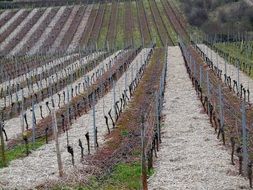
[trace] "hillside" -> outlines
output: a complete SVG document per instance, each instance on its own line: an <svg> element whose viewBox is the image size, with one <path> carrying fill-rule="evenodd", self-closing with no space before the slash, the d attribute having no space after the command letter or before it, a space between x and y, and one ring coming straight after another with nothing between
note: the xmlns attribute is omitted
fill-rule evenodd
<svg viewBox="0 0 253 190"><path fill-rule="evenodd" d="M181 8L187 18L189 23L194 26L199 27L206 33L226 33L230 31L238 32L253 31L253 7L249 5L246 1L232 0L179 0Z"/></svg>
<svg viewBox="0 0 253 190"><path fill-rule="evenodd" d="M134 190L163 189L173 190L204 189L252 189L253 139L252 119L253 115L253 69L251 61L253 57L253 43L241 33L219 34L218 32L229 30L251 31L251 5L236 1L206 0L81 0L21 0L13 2L0 2L0 176L0 189L34 189L123 190ZM187 30L188 23L177 6L183 8L194 30ZM213 34L209 36L199 36L201 29Z"/></svg>

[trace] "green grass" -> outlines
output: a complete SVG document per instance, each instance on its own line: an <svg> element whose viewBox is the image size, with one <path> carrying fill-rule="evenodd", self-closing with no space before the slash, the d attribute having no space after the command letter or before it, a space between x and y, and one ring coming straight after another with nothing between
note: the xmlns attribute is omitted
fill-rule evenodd
<svg viewBox="0 0 253 190"><path fill-rule="evenodd" d="M150 6L148 0L144 0L143 2L145 13L146 11L147 20L150 31L151 38L155 41L157 46L160 47L162 46L161 39L160 40L159 35L155 25L155 20L154 22Z"/></svg>
<svg viewBox="0 0 253 190"><path fill-rule="evenodd" d="M13 149L9 150L6 150L5 153L6 160L7 164L7 166L9 162L16 159L21 158L26 156L26 148L25 144L15 146ZM28 147L29 151L38 149L40 147L45 144L45 138L39 138L41 139L36 139L34 146L33 146L32 142L28 143ZM2 159L1 157L0 164L0 168L4 167L3 164Z"/></svg>
<svg viewBox="0 0 253 190"><path fill-rule="evenodd" d="M158 0L156 1L157 5L157 6L160 12L160 14L165 24L165 26L174 44L178 43L177 42L177 35L172 26L168 18L167 17L163 7L160 0Z"/></svg>
<svg viewBox="0 0 253 190"><path fill-rule="evenodd" d="M229 56L231 56L237 58L242 62L248 63L252 65L253 65L252 55L246 55L246 53L243 53L239 50L241 49L237 47L232 43L216 43L215 46L219 49L229 54Z"/></svg>
<svg viewBox="0 0 253 190"><path fill-rule="evenodd" d="M125 12L124 9L124 3L119 3L118 8L118 12L117 27L116 44L116 48L118 49L122 49L124 46L124 16Z"/></svg>
<svg viewBox="0 0 253 190"><path fill-rule="evenodd" d="M120 2L118 6L117 32L116 36L115 43L117 49L122 49L125 45L124 25L125 25L124 21L125 9L125 3L128 3L126 2ZM107 3L107 6L105 11L103 23L100 32L98 40L98 49L106 47L106 40L110 18L111 13L112 3ZM142 43L141 34L137 12L137 8L136 1L132 1L131 4L132 11L133 33L133 38L134 46L136 47L141 45ZM162 44L157 31L154 21L152 17L152 14L148 0L144 0L143 3L147 18L148 25L150 30L151 38L156 41L158 47L161 47ZM160 9L162 19L163 19L166 28L171 37L173 42L176 43L177 41L177 36L166 15L164 11L160 1L158 0L157 3L159 11Z"/></svg>
<svg viewBox="0 0 253 190"><path fill-rule="evenodd" d="M141 172L141 165L139 164L118 164L114 169L110 178L107 182L104 187L106 187L103 189L111 189L111 187L121 187L129 189L139 189L141 188L140 184Z"/></svg>
<svg viewBox="0 0 253 190"><path fill-rule="evenodd" d="M129 134L130 133L126 130L122 130L121 133L121 135L123 138L128 136Z"/></svg>
<svg viewBox="0 0 253 190"><path fill-rule="evenodd" d="M108 27L110 19L111 5L111 3L107 3L105 12L104 17L104 18L101 30L100 31L98 42L98 48L102 48L103 49L106 45L106 38L108 30Z"/></svg>
<svg viewBox="0 0 253 190"><path fill-rule="evenodd" d="M172 0L173 3L180 12L181 13L182 12L180 8L181 6L180 0Z"/></svg>
<svg viewBox="0 0 253 190"><path fill-rule="evenodd" d="M239 59L239 60L242 64L243 62L247 64L253 65L253 61L252 58L253 58L251 53L247 54L246 51L241 51L244 50L240 48L240 45L236 46L235 43L218 43L214 44L216 48L217 48L223 51L224 52L229 54L229 57L233 57ZM253 74L252 72L250 77L253 78ZM234 64L229 62L230 60L227 61L231 64ZM248 71L246 74L249 75ZM242 71L242 68L241 69Z"/></svg>
<svg viewBox="0 0 253 190"><path fill-rule="evenodd" d="M252 62L253 57L252 54L247 52L246 44L236 43L232 42L234 43L216 43L215 46L220 49L226 52L230 55L234 57L237 57L245 62L249 63L253 63ZM251 45L249 41L247 44Z"/></svg>
<svg viewBox="0 0 253 190"><path fill-rule="evenodd" d="M132 17L134 22L133 37L134 41L134 46L136 47L141 45L142 43L140 30L138 20L137 10L136 3L135 1L132 1L132 15L133 13Z"/></svg>
<svg viewBox="0 0 253 190"><path fill-rule="evenodd" d="M113 171L108 180L107 179L104 185L102 185L102 189L106 190L117 189L141 189L141 167L140 163L133 163L129 164L123 163L119 163L121 164L116 165ZM154 171L152 170L148 173L148 177L149 176L153 175Z"/></svg>
<svg viewBox="0 0 253 190"><path fill-rule="evenodd" d="M111 174L106 176L105 178L99 181L94 177L90 178L89 181L89 185L84 186L79 184L74 187L68 187L59 185L53 188L53 190L68 190L72 189L79 190L95 190L93 189L100 190L136 190L141 189L141 167L140 163L135 162L133 163L120 163L115 166ZM154 171L152 168L148 173L148 177L149 176L153 175Z"/></svg>

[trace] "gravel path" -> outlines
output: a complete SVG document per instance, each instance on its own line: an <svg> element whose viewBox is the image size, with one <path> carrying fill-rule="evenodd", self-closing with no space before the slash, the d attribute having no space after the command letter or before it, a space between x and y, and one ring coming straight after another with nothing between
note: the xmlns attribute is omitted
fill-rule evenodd
<svg viewBox="0 0 253 190"><path fill-rule="evenodd" d="M18 189L24 189L33 188L36 186L49 180L58 180L57 164L56 159L55 146L54 142L49 142L49 144L44 145L40 148L33 152L28 156L29 157L12 161L8 167L0 169L0 188L13 189L18 187ZM79 118L77 120L71 127L69 131L69 140L70 144L74 149L76 164L74 168L71 163L71 158L69 154L66 149L66 134L61 135L59 139L61 155L65 174L70 177L74 169L78 168L82 168L85 166L79 163L80 155L80 149L78 146L78 139L81 139L83 141L85 154L87 154L87 147L85 139L85 135L88 130L91 135L90 141L93 148L93 140L92 133L93 129L92 122L92 110L86 114ZM113 102L113 89L97 102L95 107L96 111L96 124L98 131L98 140L100 147L104 142L104 136L107 132L103 116L104 110L107 111L110 109ZM129 85L133 77L124 78L127 76L131 76L133 70L133 76L137 73L137 69L141 67L140 61L141 62L147 54L148 49L141 50L141 52L131 64L129 69L127 70L127 74L122 76L115 84L116 98L116 102L119 98L118 95L122 93L126 84ZM94 150L92 147L92 153Z"/></svg>
<svg viewBox="0 0 253 190"><path fill-rule="evenodd" d="M220 55L205 45L201 44L202 45L198 45L202 51L206 53L208 58L213 61L214 66L218 66L218 68L222 70L222 74L226 74L225 73L225 61L222 57L218 56ZM246 89L249 88L250 92L250 100L252 103L253 99L253 80L246 74L242 71L240 69L239 74L239 78L240 84L244 84L243 85ZM227 64L227 74L231 77L232 83L233 86L233 80L236 80L237 82L238 76L238 68L231 64ZM222 75L224 81L224 75L223 76Z"/></svg>
<svg viewBox="0 0 253 190"><path fill-rule="evenodd" d="M163 128L162 143L158 154L158 158L155 164L155 174L149 180L149 189L154 189L183 190L187 189L196 190L206 189L211 190L231 190L246 189L249 183L242 177L237 175L238 171L234 166L230 165L230 156L226 149L222 146L220 141L216 139L208 119L207 115L202 113L202 106L196 95L186 71L183 58L179 47L169 47L168 52L168 71L165 97L164 114L166 115Z"/></svg>
<svg viewBox="0 0 253 190"><path fill-rule="evenodd" d="M21 50L27 42L34 34L34 33L41 25L41 24L46 18L51 11L52 9L52 7L48 7L50 8L47 8L43 15L40 18L36 23L36 24L32 26L32 27L29 31L24 37L15 47L9 54L12 55L14 55L20 52Z"/></svg>
<svg viewBox="0 0 253 190"><path fill-rule="evenodd" d="M71 24L74 20L73 20L76 14L80 7L81 6L74 6L72 9L70 14L62 29L55 40L50 50L50 52L54 52L57 51L63 39Z"/></svg>
<svg viewBox="0 0 253 190"><path fill-rule="evenodd" d="M68 48L68 52L70 52L74 50L78 47L84 31L90 15L93 7L93 5L88 5L84 14L81 22L77 29L77 30L73 38L73 39Z"/></svg>
<svg viewBox="0 0 253 190"><path fill-rule="evenodd" d="M6 128L6 132L10 139L11 138L16 138L18 134L22 133L20 121L20 116L19 116L6 121L5 124ZM49 106L51 110L52 108L51 97L49 98L45 98L44 101L40 102L40 103L35 105L35 115L37 123L39 123L42 119L40 115L40 109L39 105L42 105L42 112L44 117L48 116L49 115L49 111L46 105L46 102L49 102ZM58 108L58 104L59 100L58 97L58 93L61 94L62 100L59 105L62 106L67 102L63 102L63 91L67 92L67 88L71 89L69 88L71 87L65 87L57 93L53 94L52 96L54 100L54 102L57 108ZM32 113L29 107L25 112L27 116L27 120L29 128L33 127L32 126ZM99 68L110 60L115 55L108 57L105 61L101 62L98 66L88 73L87 72L87 76L91 75ZM86 64L89 60L93 60L97 57L96 53L91 56L87 57L82 60L82 64ZM79 79L73 82L71 86L74 86L83 81L83 78L79 78ZM81 87L81 93L84 91ZM77 94L74 93L74 98Z"/></svg>
<svg viewBox="0 0 253 190"><path fill-rule="evenodd" d="M7 80L0 84L0 88L2 88L3 87L5 91L7 89L6 85L10 84L11 85L20 82L24 81L26 76L34 76L41 73L46 71L60 64L64 61L71 59L74 55L78 55L77 54L73 54L71 55L64 56L60 58L58 58L48 63L46 63L39 67L37 67L31 70L25 74L22 75L8 81L9 80Z"/></svg>
<svg viewBox="0 0 253 190"><path fill-rule="evenodd" d="M11 9L9 9L4 11L3 11L0 16L0 21L6 17L9 13L10 11L11 13Z"/></svg>
<svg viewBox="0 0 253 190"><path fill-rule="evenodd" d="M39 92L40 90L48 87L50 79L55 79L53 80L58 81L64 78L66 78L68 73L64 71L76 72L75 71L79 69L80 69L83 64L85 64L90 57L95 58L102 54L99 52L100 53L95 53L91 55L85 57L80 60L74 62L68 65L68 66L61 70L59 70L53 74L43 79L39 82L38 81L38 85L35 83L31 85L30 84L30 88L27 86L23 88L23 89L16 92L15 92L11 95L7 95L6 98L7 105L10 106L13 102L22 101L22 90L23 92L23 97L28 97L32 94ZM65 57L55 61L56 65L60 64L63 59L68 60L74 57L72 56L69 56ZM4 106L4 98L0 99L0 108L3 108ZM35 72L40 71L41 74L44 71L40 68ZM32 76L31 74L29 77L30 78L36 74L34 72ZM52 67L53 63L52 65L48 65L46 66ZM45 68L44 65L42 68ZM48 68L44 69L47 70L48 70ZM11 97L12 96L12 100L11 102ZM23 82L25 81L23 78ZM6 82L5 82L5 83L9 84Z"/></svg>
<svg viewBox="0 0 253 190"><path fill-rule="evenodd" d="M33 77L47 71L53 67L54 67L62 63L63 62L68 60L77 55L75 54L71 55L68 55L54 60L48 63L34 69L28 72L27 73L15 78L8 81L6 78L6 81L0 84L0 88L2 88L6 91L7 90L7 86L12 86L14 83L16 87L17 82L18 83L22 83L26 81L26 77L29 78ZM19 91L18 94L18 100L20 100L21 91ZM7 96L7 104L8 102L10 106L10 101L9 103L10 98L11 97ZM0 107L4 105L2 103L3 99L0 99ZM38 89L37 88L37 85L34 84L34 90ZM12 93L13 97L14 97L15 93Z"/></svg>
<svg viewBox="0 0 253 190"><path fill-rule="evenodd" d="M14 21L21 15L22 15L22 13L27 9L20 9L6 24L0 28L0 35L6 30L7 30L10 25L11 27L11 23L12 25Z"/></svg>
<svg viewBox="0 0 253 190"><path fill-rule="evenodd" d="M30 55L35 54L40 48L43 44L44 40L48 38L47 37L51 34L50 33L53 29L56 24L60 19L67 7L66 6L62 6L57 13L54 18L53 18L48 26L39 39L34 45L28 53Z"/></svg>
<svg viewBox="0 0 253 190"><path fill-rule="evenodd" d="M27 27L27 25L34 16L39 10L40 9L36 8L32 10L28 15L15 29L0 45L0 51L4 51L4 50L6 47L14 37L18 38L17 34L25 27Z"/></svg>

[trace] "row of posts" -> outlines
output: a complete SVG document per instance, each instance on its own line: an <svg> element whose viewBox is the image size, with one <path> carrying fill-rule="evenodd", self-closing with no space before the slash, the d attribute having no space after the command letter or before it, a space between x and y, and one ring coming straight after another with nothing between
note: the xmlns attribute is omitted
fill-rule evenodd
<svg viewBox="0 0 253 190"><path fill-rule="evenodd" d="M155 154L155 156L157 156L156 151L159 151L159 145L162 141L161 140L161 118L163 103L165 88L167 72L167 48L165 48L165 58L161 75L159 78L159 88L155 93L155 98L154 98L151 106L154 106L153 112L149 113L152 115L147 114L146 116L142 115L141 118L141 142L142 152L141 157L142 179L142 188L143 190L147 190L148 189L147 180L147 170L146 163L148 160L148 171L152 170L153 164L153 151ZM151 134L155 135L151 138L152 142L148 142L146 141L147 133L148 130L152 130L155 132ZM154 125L150 124L150 123L146 126L145 125L145 121L149 121L147 120L151 117L155 117L154 120L155 121ZM147 147L150 143L152 147ZM152 127L152 129L148 128L147 127Z"/></svg>
<svg viewBox="0 0 253 190"><path fill-rule="evenodd" d="M55 140L57 153L58 167L59 165L59 173L61 177L62 175L62 168L61 157L59 149L58 135L57 122L56 116L55 113L55 108L53 107L51 111L52 124L53 128L53 132ZM92 113L93 117L94 137L94 143L95 147L98 147L97 138L96 118L95 113L96 115L95 104L95 95L93 92L92 101ZM141 76L138 76L143 74L143 70L148 62L148 60L150 57L150 55L148 55L148 59L144 61L142 59L143 64L139 71L137 72L136 70L136 74L137 82L140 80ZM33 145L35 142L35 124L34 119L35 121L35 116L33 113L32 117L33 115L32 139ZM72 162L74 166L74 158L73 149L70 145L69 147L69 143L67 141L68 151L72 156ZM5 164L6 166L6 162L4 153L4 143L2 143L3 146L1 146L2 150L2 155L3 161ZM113 82L113 93L114 97L116 97L115 86L115 82ZM81 147L82 151L82 158L83 156L83 150L82 143L79 138L79 146ZM87 134L85 135L88 142L88 150L89 148L89 134ZM140 48L137 50L135 51L137 52L136 54L139 52ZM32 105L33 111L34 109L34 102ZM52 96L52 92L50 90L50 96ZM28 144L28 139L26 138L27 146ZM27 150L27 156L29 153L28 148ZM2 131L2 126L1 129L1 135L3 134ZM68 133L66 133L67 136L67 140L68 141ZM69 102L69 95L68 97L68 104ZM135 79L131 78L135 81ZM69 119L69 115L67 118ZM124 87L127 88L127 86ZM3 138L0 139L3 140ZM90 150L87 151L90 152Z"/></svg>
<svg viewBox="0 0 253 190"><path fill-rule="evenodd" d="M242 128L241 129L240 145L238 146L237 151L239 159L239 173L249 177L250 185L252 188L252 170L251 172L252 163L249 159L248 148L248 134L246 112L245 105L245 101L241 101L241 109L237 111L241 112L241 117L239 118L232 113L233 110L225 110L228 111L236 117L236 120L240 119ZM217 98L218 103L219 107L219 121L220 129L218 134L218 138L220 131L223 135L223 142L225 145L225 139L224 128L226 125L224 118L224 100L223 100L225 96L222 95L222 86L220 83L218 86L218 90L215 90L214 86L211 82L209 75L209 71L206 69L206 86L205 86L207 94L207 99L209 103L207 105L207 114L211 117L215 114L213 105L211 103L211 98L213 93L213 97ZM191 54L187 49L186 45L180 39L180 46L182 50L184 58L190 73L189 74L194 77L195 83L192 84L198 84L199 86L195 87L198 93L201 92L201 101L202 99L202 94L204 87L203 81L204 79L203 74L204 70L202 65L199 65L196 62ZM234 164L233 157L235 145L234 137L231 137L232 154L231 155L231 163ZM197 72L196 70L197 64L199 68L199 79L197 76ZM211 120L212 118L210 118L210 122Z"/></svg>

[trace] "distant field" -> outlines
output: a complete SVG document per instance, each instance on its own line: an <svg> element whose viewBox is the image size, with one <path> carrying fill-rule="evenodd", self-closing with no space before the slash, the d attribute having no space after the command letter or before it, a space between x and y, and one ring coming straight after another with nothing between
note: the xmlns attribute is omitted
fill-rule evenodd
<svg viewBox="0 0 253 190"><path fill-rule="evenodd" d="M169 44L173 44L177 41L175 33L171 27L170 22L164 11L164 7L159 0L152 4L147 0L142 1L120 2L91 4L79 6L69 6L60 8L54 7L48 8L26 9L18 10L16 9L3 11L0 18L1 33L0 42L0 53L13 55L26 53L33 54L40 52L52 52L52 46L54 51L76 51L80 48L82 49L88 47L102 49L106 48L121 49L128 45L133 45L137 46L143 44L145 47L155 41L159 47ZM77 28L83 19L86 19L82 23L82 30ZM68 39L63 41L56 41L63 39L65 34L67 34ZM133 15L127 15L130 9ZM79 39L76 43L72 40ZM73 42L75 44L73 49Z"/></svg>

